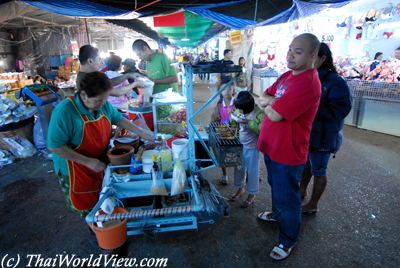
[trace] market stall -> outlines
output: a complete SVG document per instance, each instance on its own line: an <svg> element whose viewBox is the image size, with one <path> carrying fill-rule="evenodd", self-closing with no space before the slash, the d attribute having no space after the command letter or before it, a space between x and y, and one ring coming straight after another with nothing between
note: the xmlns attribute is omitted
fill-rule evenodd
<svg viewBox="0 0 400 268"><path fill-rule="evenodd" d="M253 83L253 92L259 94L275 81L276 77L285 72L286 52L293 37L304 32L314 33L321 41L326 43L331 48L339 74L345 77L352 92L354 101L352 110L344 123L358 127L389 134L399 136L399 130L388 122L399 122L393 115L399 111L398 93L400 82L400 61L396 56L396 51L400 43L400 1L394 0L385 0L378 3L371 1L355 1L336 9L325 7L316 14L310 16L306 8L311 9L311 4L300 3L298 16L290 17L286 23L270 25L254 28ZM378 52L382 54L382 58L375 60L374 55Z"/></svg>
<svg viewBox="0 0 400 268"><path fill-rule="evenodd" d="M184 65L183 96L173 92L166 92L161 96L155 97L152 103L155 133L158 133L159 124L175 123L176 118L168 122L160 122L157 118L157 107L168 105L187 104L186 114L187 122L187 138L172 140L172 149L168 149L166 145L152 149L146 148L126 149L126 153L132 156L126 160L125 165L110 165L106 173L101 197L86 219L88 223L102 226L106 222L115 221L119 224L125 221L127 235L143 234L145 232L165 232L190 229L196 229L199 223L213 223L215 219L227 213L228 207L214 186L203 177L202 171L216 165L228 166L237 165L238 157L237 152L241 153L241 147L237 140L223 140L216 131L219 126L211 126L214 130L210 132L215 142L213 150L206 144L204 130L194 123L194 119L215 99L235 81L233 80L216 92L196 113L193 109L193 100L192 77L193 73L222 72L240 72L241 68L237 66L227 70L221 70L222 66L199 66L193 69L190 65ZM116 204L121 203L125 205L125 210L118 213L110 214L114 211L110 208L108 214L97 214L100 208L105 209L110 200L119 200ZM199 159L196 154L195 140L200 142L208 155L208 159ZM117 174L120 168L129 168L131 173ZM215 164L204 169L201 162L211 162ZM110 244L99 244L104 248ZM96 231L98 239L100 234Z"/></svg>

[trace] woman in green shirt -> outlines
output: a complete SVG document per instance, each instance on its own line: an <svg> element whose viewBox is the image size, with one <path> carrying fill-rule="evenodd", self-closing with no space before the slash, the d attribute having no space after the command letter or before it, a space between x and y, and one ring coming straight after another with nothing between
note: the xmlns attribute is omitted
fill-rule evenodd
<svg viewBox="0 0 400 268"><path fill-rule="evenodd" d="M111 126L114 124L137 134L144 139L153 141L153 133L136 126L122 116L107 100L112 89L111 82L104 73L94 72L85 75L80 84L79 91L73 96L62 101L53 111L48 131L47 140L48 149L53 152L53 159L56 173L60 179L60 184L66 196L67 204L72 210L83 215L87 214L94 206L98 200L102 184L103 172L106 166L106 155L111 135Z"/></svg>

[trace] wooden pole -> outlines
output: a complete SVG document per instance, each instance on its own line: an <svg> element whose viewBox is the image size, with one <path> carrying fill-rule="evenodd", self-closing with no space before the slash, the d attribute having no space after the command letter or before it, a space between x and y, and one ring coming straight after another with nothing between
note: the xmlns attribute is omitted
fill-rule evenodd
<svg viewBox="0 0 400 268"><path fill-rule="evenodd" d="M85 17L84 22L85 20L85 25L87 37L88 43L90 46L91 42L89 32L87 23L87 19Z"/></svg>

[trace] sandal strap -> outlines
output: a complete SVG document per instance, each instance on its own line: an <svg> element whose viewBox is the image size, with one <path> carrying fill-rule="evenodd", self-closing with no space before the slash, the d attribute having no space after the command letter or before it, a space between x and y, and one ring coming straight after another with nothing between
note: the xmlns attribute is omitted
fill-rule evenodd
<svg viewBox="0 0 400 268"><path fill-rule="evenodd" d="M273 248L271 252L271 257L274 259L278 260L282 260L286 258L290 255L292 248L287 248L282 244L278 244ZM274 257L272 254L273 253L274 253L280 257Z"/></svg>
<svg viewBox="0 0 400 268"><path fill-rule="evenodd" d="M272 217L273 213L274 212L264 211L266 212L262 212L258 214L258 218L265 221L270 222L277 222L277 220L276 219Z"/></svg>

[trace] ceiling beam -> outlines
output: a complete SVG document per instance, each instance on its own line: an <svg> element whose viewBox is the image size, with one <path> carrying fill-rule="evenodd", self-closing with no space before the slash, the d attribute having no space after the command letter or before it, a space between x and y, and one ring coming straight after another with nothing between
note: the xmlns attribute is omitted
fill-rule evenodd
<svg viewBox="0 0 400 268"><path fill-rule="evenodd" d="M32 21L41 23L45 24L54 25L62 27L66 27L75 26L77 25L70 25L72 24L64 25L53 22L43 20L39 19L26 16L21 16L22 19L24 19Z"/></svg>

